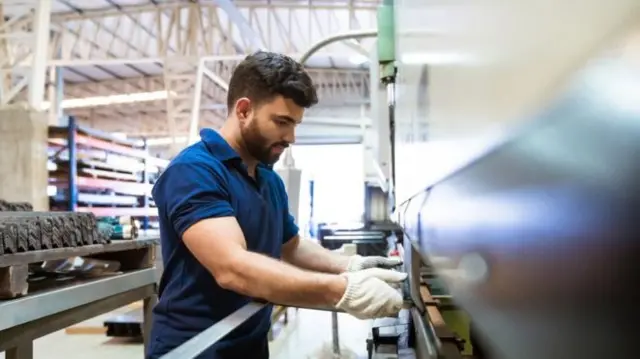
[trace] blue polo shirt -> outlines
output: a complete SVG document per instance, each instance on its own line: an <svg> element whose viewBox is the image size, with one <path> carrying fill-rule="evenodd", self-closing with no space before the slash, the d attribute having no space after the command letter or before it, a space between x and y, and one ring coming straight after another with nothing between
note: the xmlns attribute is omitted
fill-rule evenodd
<svg viewBox="0 0 640 359"><path fill-rule="evenodd" d="M183 150L170 164L158 179L151 193L158 208L164 269L159 286L159 300L153 311L152 328L148 348L148 359L156 358L172 350L249 302L251 298L221 288L210 273L192 255L181 240L183 234L190 226L203 219L230 216L236 218L244 234L248 250L280 259L282 244L298 234L298 228L288 210L288 200L282 179L273 171L266 166L258 165L255 180L248 175L247 169L238 155L215 130L207 129L201 131L201 141ZM251 346L266 344L266 336L270 327L271 307L267 307L197 358L217 359L240 357L252 358ZM214 238L222 242L226 238Z"/></svg>

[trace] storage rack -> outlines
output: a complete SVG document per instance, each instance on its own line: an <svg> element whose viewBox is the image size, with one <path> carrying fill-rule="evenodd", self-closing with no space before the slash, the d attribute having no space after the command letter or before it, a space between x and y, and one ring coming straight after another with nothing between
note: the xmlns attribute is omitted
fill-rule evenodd
<svg viewBox="0 0 640 359"><path fill-rule="evenodd" d="M151 189L155 176L168 166L168 161L150 156L145 141L134 141L122 139L78 125L74 117L69 117L68 127L50 126L48 139L50 159L49 183L55 190L50 195L51 209L92 213L98 217L117 217L128 216L142 219L142 229L150 229L150 218L157 217L157 209L151 198Z"/></svg>

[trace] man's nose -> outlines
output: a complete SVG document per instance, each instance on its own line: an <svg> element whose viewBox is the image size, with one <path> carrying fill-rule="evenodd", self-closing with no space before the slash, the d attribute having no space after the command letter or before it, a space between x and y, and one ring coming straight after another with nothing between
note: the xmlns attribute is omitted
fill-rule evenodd
<svg viewBox="0 0 640 359"><path fill-rule="evenodd" d="M291 144L295 143L295 129L292 128L292 129L286 131L284 138L283 136L283 141L289 143L287 144Z"/></svg>

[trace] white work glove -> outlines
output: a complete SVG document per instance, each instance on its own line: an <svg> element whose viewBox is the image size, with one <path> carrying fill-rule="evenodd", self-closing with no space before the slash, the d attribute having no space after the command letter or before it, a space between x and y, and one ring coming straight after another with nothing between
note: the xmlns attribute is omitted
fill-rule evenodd
<svg viewBox="0 0 640 359"><path fill-rule="evenodd" d="M359 255L355 255L350 257L347 267L347 272L352 272L370 268L392 268L402 264L402 260L398 257L367 256L365 257Z"/></svg>
<svg viewBox="0 0 640 359"><path fill-rule="evenodd" d="M347 287L344 294L338 303L336 304L336 308L341 309L359 319L369 319L387 317L396 317L403 306L403 298L399 291L393 287L399 287L402 281L406 280L407 274L396 271L378 268L372 268L354 272L346 272L340 275L347 277Z"/></svg>

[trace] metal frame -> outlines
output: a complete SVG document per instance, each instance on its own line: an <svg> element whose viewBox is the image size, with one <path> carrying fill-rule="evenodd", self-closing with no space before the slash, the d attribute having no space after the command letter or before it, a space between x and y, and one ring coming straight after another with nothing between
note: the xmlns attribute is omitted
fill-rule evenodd
<svg viewBox="0 0 640 359"><path fill-rule="evenodd" d="M117 107L92 105L83 108L65 109L81 123L110 132L124 132L139 136L153 132L155 136L180 136L193 135L198 126L218 127L223 120L225 88L232 70L246 55L258 49L267 49L299 57L301 48L334 32L356 31L375 26L377 1L343 1L329 4L325 1L311 0L302 5L276 0L267 3L257 0L225 1L173 2L167 3L141 0L135 3L110 0L105 8L89 9L60 0L5 0L0 7L0 59L0 99L5 103L28 103L33 109L40 109L45 102L43 90L48 86L50 119L53 123L59 115L60 101L134 92L167 91L166 99L138 102ZM320 93L321 107L368 106L369 77L365 67L352 60L356 57L365 57L371 42L355 40L332 45L313 57L309 64ZM315 137L311 141L323 142L332 137L339 138L338 142L361 141L361 135L349 136L346 141L338 129L329 134ZM45 84L47 65L55 72L64 77L65 83L55 81ZM359 117L340 113L339 117L347 120ZM334 129L332 124L321 125L328 131ZM310 134L319 129L315 124ZM185 65L175 68L174 63Z"/></svg>
<svg viewBox="0 0 640 359"><path fill-rule="evenodd" d="M27 268L25 264L72 257L95 255L111 256L117 253L130 254L126 266L141 268L127 271L121 274L91 279L71 281L68 285L51 289L38 291L19 298L0 302L0 351L7 351L6 359L33 359L33 340L77 323L111 311L139 300L144 300L144 335L146 341L150 328L150 319L151 310L156 301L156 269L152 266L155 238L146 238L137 240L119 241L107 244L94 245L17 253L0 256L0 267L10 269L14 266Z"/></svg>
<svg viewBox="0 0 640 359"><path fill-rule="evenodd" d="M108 278L95 280L65 288L57 289L27 297L0 303L0 310L3 314L0 318L0 351L6 351L6 359L33 359L33 340L91 318L114 310L136 301L144 300L144 332L145 344L150 328L150 319L151 310L156 300L156 288L155 267L136 271Z"/></svg>
<svg viewBox="0 0 640 359"><path fill-rule="evenodd" d="M0 5L0 106L8 105L21 97L28 107L35 109L41 108L44 100L47 64L50 36L50 23L51 1L45 0L4 0ZM9 11L13 13L10 19L5 20L5 16Z"/></svg>
<svg viewBox="0 0 640 359"><path fill-rule="evenodd" d="M400 253L404 261L404 269L408 274L408 293L412 304L409 308L411 323L414 333L414 342L415 358L420 359L461 359L462 355L458 345L457 339L445 323L438 308L437 300L428 291L421 287L422 279L422 269L426 266L430 268L429 258L420 249L419 244L405 233ZM407 221L400 224L406 226Z"/></svg>

